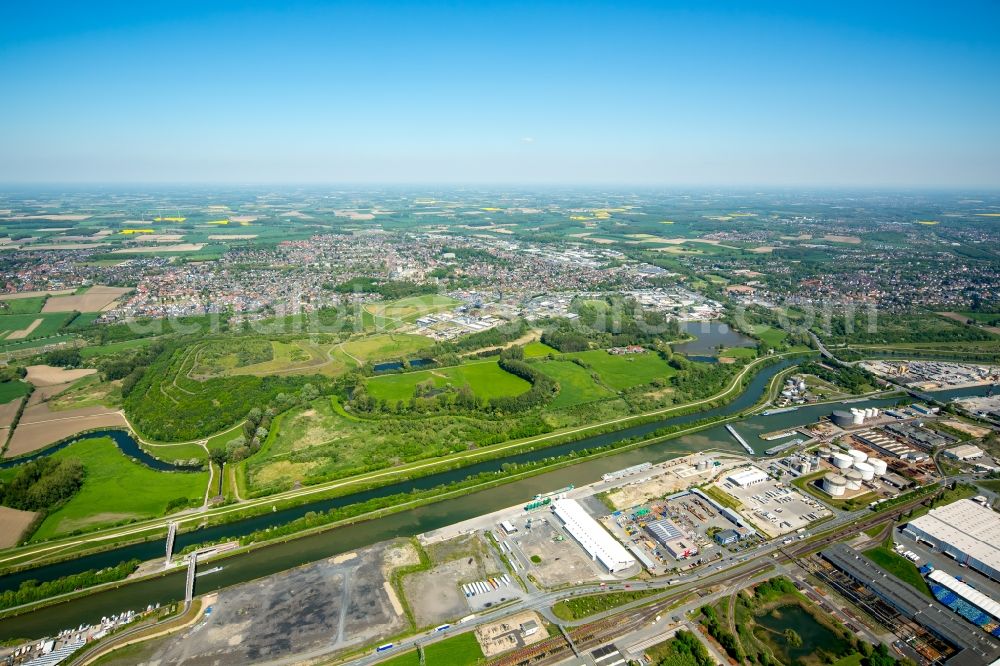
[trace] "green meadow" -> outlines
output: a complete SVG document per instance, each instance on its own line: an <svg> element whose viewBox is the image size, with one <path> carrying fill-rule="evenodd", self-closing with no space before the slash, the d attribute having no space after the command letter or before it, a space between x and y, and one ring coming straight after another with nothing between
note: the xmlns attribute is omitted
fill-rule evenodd
<svg viewBox="0 0 1000 666"><path fill-rule="evenodd" d="M590 371L571 361L565 360L532 361L541 371L559 383L560 391L550 405L554 408L558 408L591 402L611 397L615 394L596 382L592 376Z"/></svg>
<svg viewBox="0 0 1000 666"><path fill-rule="evenodd" d="M494 397L516 395L530 389L530 383L501 369L495 359L450 367L372 377L366 383L369 394L373 397L393 402L399 400L409 400L414 394L414 390L417 385L430 380L436 388L452 387L457 388L468 384L476 396L486 401Z"/></svg>
<svg viewBox="0 0 1000 666"><path fill-rule="evenodd" d="M33 540L40 540L99 525L111 524L121 521L163 516L171 502L199 503L204 494L208 477L208 472L166 473L151 469L124 456L110 438L92 438L79 441L53 454L56 459L76 458L84 464L86 475L82 488L69 500L45 519L33 536Z"/></svg>
<svg viewBox="0 0 1000 666"><path fill-rule="evenodd" d="M625 355L613 355L603 350L593 350L565 355L566 357L579 359L598 373L603 383L617 391L651 383L655 379L667 379L676 374L676 370L657 354L653 352Z"/></svg>

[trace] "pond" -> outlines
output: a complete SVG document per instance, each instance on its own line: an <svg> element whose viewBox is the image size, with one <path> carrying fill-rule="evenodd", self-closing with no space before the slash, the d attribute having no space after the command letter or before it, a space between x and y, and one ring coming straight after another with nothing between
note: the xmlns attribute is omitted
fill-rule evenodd
<svg viewBox="0 0 1000 666"><path fill-rule="evenodd" d="M807 610L797 603L781 605L767 613L755 617L756 626L754 634L774 651L776 656L785 664L802 663L823 663L817 651L821 650L832 655L841 655L849 651L849 643L839 637L830 629L819 622ZM801 644L795 647L786 640L784 633L791 628L801 639Z"/></svg>
<svg viewBox="0 0 1000 666"><path fill-rule="evenodd" d="M386 362L377 364L373 366L373 371L376 373L400 370L404 367L402 362L396 361L391 362ZM434 359L427 358L409 360L408 363L411 368L418 368L434 364Z"/></svg>
<svg viewBox="0 0 1000 666"><path fill-rule="evenodd" d="M696 336L695 340L670 346L674 352L690 356L713 356L720 345L724 347L756 347L756 341L731 328L728 324L716 321L694 321L692 322L685 322L680 326L684 332Z"/></svg>

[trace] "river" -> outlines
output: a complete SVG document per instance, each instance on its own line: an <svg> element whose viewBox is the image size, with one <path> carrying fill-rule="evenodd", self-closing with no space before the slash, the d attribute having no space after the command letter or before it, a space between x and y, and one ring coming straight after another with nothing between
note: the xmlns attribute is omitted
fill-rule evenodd
<svg viewBox="0 0 1000 666"><path fill-rule="evenodd" d="M744 452L721 425L692 434L577 464L454 499L445 500L370 521L363 522L280 543L222 560L222 570L197 580L197 594L241 583L396 537L415 535L530 500L537 494L573 484L579 486L599 480L602 474L643 462L657 463L691 452L713 448ZM228 524L178 535L175 549L206 540L239 536L270 525L281 524L311 511L320 511L388 494L436 486L474 474L498 469L502 463L536 460L651 432L666 425L687 423L707 417L733 414L752 406L765 390L772 376L795 362L786 360L759 372L740 396L726 406L686 416L676 417L425 477L335 499L325 500ZM185 573L181 571L125 585L0 621L0 640L13 637L36 638L70 627L92 622L109 613L182 599ZM7 590L26 578L45 580L134 558L146 560L163 556L164 542L159 539L3 577L0 586ZM758 415L738 422L736 427L759 453L776 443L760 440L756 434L809 424L838 406L821 404L769 416ZM885 407L896 400L863 400L850 405Z"/></svg>

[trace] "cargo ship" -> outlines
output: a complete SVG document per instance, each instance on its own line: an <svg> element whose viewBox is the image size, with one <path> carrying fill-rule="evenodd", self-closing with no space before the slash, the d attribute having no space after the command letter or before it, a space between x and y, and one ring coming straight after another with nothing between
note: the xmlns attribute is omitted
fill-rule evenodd
<svg viewBox="0 0 1000 666"><path fill-rule="evenodd" d="M760 414L767 416L790 412L794 411L799 408L795 406L791 406L793 407L788 407L772 409L765 410Z"/></svg>

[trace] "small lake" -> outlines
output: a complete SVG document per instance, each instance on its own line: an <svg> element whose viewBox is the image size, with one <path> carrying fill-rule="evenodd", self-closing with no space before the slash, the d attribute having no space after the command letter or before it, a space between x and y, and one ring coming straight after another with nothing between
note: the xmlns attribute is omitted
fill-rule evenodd
<svg viewBox="0 0 1000 666"><path fill-rule="evenodd" d="M373 371L376 373L400 370L404 367L403 363L398 361L386 362L377 364L373 366ZM411 368L418 368L431 365L435 362L434 359L426 358L409 360L408 363Z"/></svg>
<svg viewBox="0 0 1000 666"><path fill-rule="evenodd" d="M693 360L702 360L693 357L701 356L706 357L715 355L719 346L728 347L755 347L757 342L732 328L726 323L715 321L695 321L682 323L681 328L685 333L696 336L695 340L670 346L674 352L686 355Z"/></svg>
<svg viewBox="0 0 1000 666"><path fill-rule="evenodd" d="M755 629L755 635L773 649L777 657L785 664L804 663L824 663L818 655L810 657L820 649L832 655L842 655L849 647L847 641L841 639L828 628L819 622L798 603L777 606L773 611L753 618L759 626ZM801 638L801 645L796 647L789 644L783 633L789 629L794 630Z"/></svg>
<svg viewBox="0 0 1000 666"><path fill-rule="evenodd" d="M112 439L124 455L146 466L158 471L200 471L203 466L177 465L157 459L142 448L129 432L119 429L103 429L89 432L34 452L30 454L0 462L0 469L6 469L50 455L80 440L107 437Z"/></svg>

